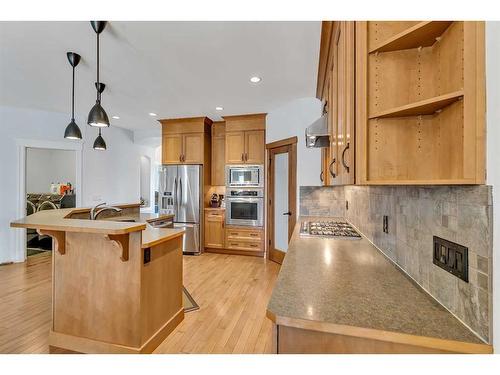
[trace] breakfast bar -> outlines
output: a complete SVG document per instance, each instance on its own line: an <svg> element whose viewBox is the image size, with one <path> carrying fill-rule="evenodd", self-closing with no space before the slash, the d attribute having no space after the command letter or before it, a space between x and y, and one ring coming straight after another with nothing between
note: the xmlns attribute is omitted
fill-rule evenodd
<svg viewBox="0 0 500 375"><path fill-rule="evenodd" d="M35 228L39 233L53 237L52 276L52 323L49 338L51 352L110 353L151 353L184 318L182 299L182 241L184 230L158 226L154 223L167 221L168 217L139 213L139 204L117 206L119 213L110 210L102 214L102 219L90 221L91 209L65 209L41 211L11 223L12 228Z"/></svg>

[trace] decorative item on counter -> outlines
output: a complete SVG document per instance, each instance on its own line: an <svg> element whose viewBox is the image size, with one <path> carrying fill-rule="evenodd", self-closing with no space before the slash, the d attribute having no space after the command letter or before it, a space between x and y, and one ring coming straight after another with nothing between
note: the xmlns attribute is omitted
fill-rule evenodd
<svg viewBox="0 0 500 375"><path fill-rule="evenodd" d="M219 197L217 193L213 193L211 198L210 205L213 208L218 208L219 206Z"/></svg>
<svg viewBox="0 0 500 375"><path fill-rule="evenodd" d="M221 194L219 196L219 205L221 208L225 208L225 201L224 196L225 195Z"/></svg>

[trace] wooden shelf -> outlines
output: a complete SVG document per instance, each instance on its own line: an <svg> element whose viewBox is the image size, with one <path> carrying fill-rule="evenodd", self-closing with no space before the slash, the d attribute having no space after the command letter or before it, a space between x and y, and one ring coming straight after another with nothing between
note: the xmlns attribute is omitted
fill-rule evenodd
<svg viewBox="0 0 500 375"><path fill-rule="evenodd" d="M369 51L370 53L395 51L421 47L427 47L432 45L436 42L436 38L442 35L447 28L452 24L452 21L424 21L426 22L421 22L410 28L396 35L381 43Z"/></svg>
<svg viewBox="0 0 500 375"><path fill-rule="evenodd" d="M410 116L429 115L433 114L437 111L461 99L464 94L463 90L427 99L406 105L385 110L374 114L369 117L370 119L383 118L406 117Z"/></svg>

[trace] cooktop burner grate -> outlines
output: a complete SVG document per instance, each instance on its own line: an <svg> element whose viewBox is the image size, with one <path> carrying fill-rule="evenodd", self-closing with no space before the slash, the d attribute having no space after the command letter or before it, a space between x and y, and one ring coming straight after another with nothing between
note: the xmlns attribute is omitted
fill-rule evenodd
<svg viewBox="0 0 500 375"><path fill-rule="evenodd" d="M301 223L300 236L307 237L318 237L333 238L356 239L361 239L361 235L347 222L333 221L305 221Z"/></svg>

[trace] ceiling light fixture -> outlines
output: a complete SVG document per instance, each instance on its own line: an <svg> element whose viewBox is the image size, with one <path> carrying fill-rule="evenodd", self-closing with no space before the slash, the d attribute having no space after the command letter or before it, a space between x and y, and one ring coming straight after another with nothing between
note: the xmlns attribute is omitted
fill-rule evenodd
<svg viewBox="0 0 500 375"><path fill-rule="evenodd" d="M81 57L80 55L74 52L67 52L67 58L69 62L72 67L72 105L71 120L65 129L64 138L69 139L82 139L81 131L75 121L74 114L74 99L75 95L74 91L75 85L75 67L79 64Z"/></svg>
<svg viewBox="0 0 500 375"><path fill-rule="evenodd" d="M97 127L109 127L110 123L107 114L104 109L101 105L101 94L103 89L99 90L100 86L99 77L99 35L104 29L106 25L106 21L91 21L91 25L95 32L97 36L97 77L95 85L97 90L97 95L96 104L92 108L89 113L87 122L90 126Z"/></svg>
<svg viewBox="0 0 500 375"><path fill-rule="evenodd" d="M116 116L112 116L113 119L120 119L120 117L115 115Z"/></svg>
<svg viewBox="0 0 500 375"><path fill-rule="evenodd" d="M102 151L106 150L106 144L101 134L101 128L99 128L99 131L98 136L95 140L93 146L94 150Z"/></svg>
<svg viewBox="0 0 500 375"><path fill-rule="evenodd" d="M214 108L218 111L223 111L223 107L219 106Z"/></svg>
<svg viewBox="0 0 500 375"><path fill-rule="evenodd" d="M150 112L149 115L152 116L157 116L157 114L152 112Z"/></svg>
<svg viewBox="0 0 500 375"><path fill-rule="evenodd" d="M254 76L250 78L250 82L255 83L259 83L262 79L263 78L256 76Z"/></svg>

